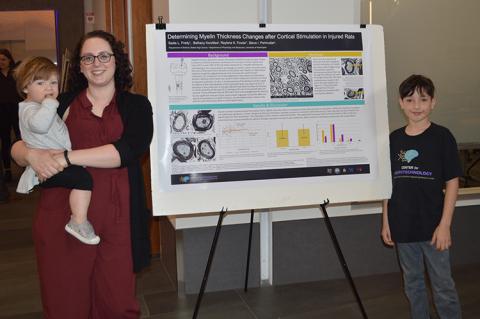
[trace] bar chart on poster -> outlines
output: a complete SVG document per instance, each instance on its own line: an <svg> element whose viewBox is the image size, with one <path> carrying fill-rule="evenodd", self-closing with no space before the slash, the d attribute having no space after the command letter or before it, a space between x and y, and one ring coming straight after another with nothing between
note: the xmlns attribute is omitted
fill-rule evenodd
<svg viewBox="0 0 480 319"><path fill-rule="evenodd" d="M149 98L154 108L155 133L151 148L151 161L153 209L155 215L188 214L220 211L223 207L234 210L315 205L328 198L333 203L376 200L388 197L390 192L390 178L384 49L382 28L378 26L342 25L194 25L147 25L147 46Z"/></svg>

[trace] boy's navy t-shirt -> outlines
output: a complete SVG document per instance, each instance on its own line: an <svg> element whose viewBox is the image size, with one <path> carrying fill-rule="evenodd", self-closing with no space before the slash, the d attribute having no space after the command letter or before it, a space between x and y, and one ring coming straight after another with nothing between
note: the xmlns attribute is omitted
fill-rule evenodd
<svg viewBox="0 0 480 319"><path fill-rule="evenodd" d="M389 224L393 241L399 243L426 241L431 240L434 232L440 221L443 210L444 195L443 190L446 181L462 175L456 142L454 137L447 128L431 123L430 127L420 134L415 136L410 136L405 133L405 127L396 130L390 134L390 153L393 185L392 196L388 203L388 214Z"/></svg>

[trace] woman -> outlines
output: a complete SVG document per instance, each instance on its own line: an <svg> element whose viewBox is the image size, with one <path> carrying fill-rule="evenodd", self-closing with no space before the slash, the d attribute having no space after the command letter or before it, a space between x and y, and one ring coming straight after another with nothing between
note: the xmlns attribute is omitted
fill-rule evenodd
<svg viewBox="0 0 480 319"><path fill-rule="evenodd" d="M84 245L66 234L62 227L70 218L68 198L69 190L61 188L42 189L33 229L45 318L95 319L139 318L140 312L135 296L135 272L148 265L150 251L148 229L149 214L145 206L145 196L139 159L147 150L151 140L153 129L151 105L145 97L129 93L132 82L131 66L120 42L110 34L103 31L92 31L82 38L73 54L69 83L70 93L59 96L60 105L57 112L65 121L69 130L73 150L69 152L54 150L37 150L27 148L23 142L16 143L12 149L12 155L19 164L32 166L41 180L47 179L69 165L85 165L93 178L93 187L89 213L89 218L102 240L98 246Z"/></svg>
<svg viewBox="0 0 480 319"><path fill-rule="evenodd" d="M15 63L15 62L9 50L5 49L0 49L0 115L0 128L1 152L4 169L4 179L7 183L12 179L10 158L11 136L11 131L13 128L16 138L20 138L20 135L18 121L18 103L20 102L20 98L17 92L14 78L13 78L12 73Z"/></svg>

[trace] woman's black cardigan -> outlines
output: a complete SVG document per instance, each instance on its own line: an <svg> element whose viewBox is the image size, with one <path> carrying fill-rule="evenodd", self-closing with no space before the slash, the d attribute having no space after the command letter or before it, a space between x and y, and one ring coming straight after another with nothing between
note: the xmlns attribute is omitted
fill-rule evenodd
<svg viewBox="0 0 480 319"><path fill-rule="evenodd" d="M118 108L124 127L122 135L119 140L112 143L119 153L121 159L121 163L120 167L127 167L128 171L130 190L130 211L131 233L133 268L134 272L138 272L150 264L150 258L151 254L149 228L149 223L151 215L146 206L146 201L143 177L140 162L141 156L148 150L153 134L153 127L152 108L150 103L145 96L134 94L126 91L116 92L116 100ZM78 93L69 92L61 94L58 98L60 103L57 112L61 118Z"/></svg>

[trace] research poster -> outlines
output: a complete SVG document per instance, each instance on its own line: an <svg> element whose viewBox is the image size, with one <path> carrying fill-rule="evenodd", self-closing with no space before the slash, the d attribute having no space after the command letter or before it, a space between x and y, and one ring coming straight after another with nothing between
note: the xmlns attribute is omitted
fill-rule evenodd
<svg viewBox="0 0 480 319"><path fill-rule="evenodd" d="M355 200L355 186L379 182L379 134L386 131L377 125L379 108L387 108L376 103L370 32L359 26L340 27L326 26L297 27L291 26L212 26L199 30L198 26L167 25L165 29L150 28L148 37L149 97L154 105L155 136L152 146L151 156L154 210L159 215L216 211L224 207L240 209L278 207L313 204L321 201L322 193L333 198L338 191L352 194L339 196L340 200ZM328 185L335 189L330 195L321 189L328 189ZM190 198L198 203L186 203Z"/></svg>

